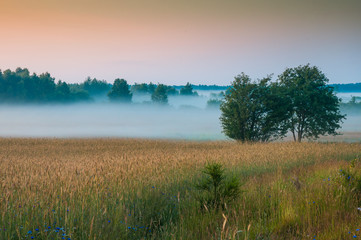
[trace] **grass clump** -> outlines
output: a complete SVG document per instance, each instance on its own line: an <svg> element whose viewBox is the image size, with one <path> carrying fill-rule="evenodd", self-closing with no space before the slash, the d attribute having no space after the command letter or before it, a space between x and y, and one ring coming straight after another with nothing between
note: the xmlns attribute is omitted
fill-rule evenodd
<svg viewBox="0 0 361 240"><path fill-rule="evenodd" d="M351 162L348 168L342 169L340 169L339 175L340 173L341 184L344 188L346 190L347 194L352 194L356 199L359 205L361 202L361 158L356 158L351 161Z"/></svg>

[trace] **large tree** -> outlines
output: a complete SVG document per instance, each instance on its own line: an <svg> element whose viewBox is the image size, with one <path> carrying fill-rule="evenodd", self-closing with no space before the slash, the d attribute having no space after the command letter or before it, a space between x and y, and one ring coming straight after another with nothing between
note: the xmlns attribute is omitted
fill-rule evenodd
<svg viewBox="0 0 361 240"><path fill-rule="evenodd" d="M132 94L129 89L129 86L126 80L117 78L119 79L115 79L114 83L111 89L108 94L108 96L111 101L115 101L120 102L127 103L131 102L132 96Z"/></svg>
<svg viewBox="0 0 361 240"><path fill-rule="evenodd" d="M282 103L283 100L278 93L277 85L270 83L271 76L265 78L256 82L252 81L250 77L243 73L237 76L227 91L220 107L222 114L220 118L224 134L233 139L244 142L247 141L267 141L285 136L286 129L282 128L280 123L286 118L287 110Z"/></svg>
<svg viewBox="0 0 361 240"><path fill-rule="evenodd" d="M315 139L322 135L335 135L337 134L336 130L340 128L345 115L341 115L339 108L340 99L335 94L332 87L327 85L328 81L327 77L315 66L306 65L293 68L287 68L279 77L278 82L289 109L288 113L289 117L287 121L284 122L284 126L290 130L295 141L301 142L302 138Z"/></svg>

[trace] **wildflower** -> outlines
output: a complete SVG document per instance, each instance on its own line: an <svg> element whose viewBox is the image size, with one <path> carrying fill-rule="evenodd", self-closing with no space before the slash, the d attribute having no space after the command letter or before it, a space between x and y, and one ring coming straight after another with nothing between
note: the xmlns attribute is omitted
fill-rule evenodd
<svg viewBox="0 0 361 240"><path fill-rule="evenodd" d="M356 231L359 231L361 229L356 229Z"/></svg>
<svg viewBox="0 0 361 240"><path fill-rule="evenodd" d="M32 234L32 231L28 231L27 235L28 234Z"/></svg>
<svg viewBox="0 0 361 240"><path fill-rule="evenodd" d="M37 231L39 231L39 229L34 229Z"/></svg>

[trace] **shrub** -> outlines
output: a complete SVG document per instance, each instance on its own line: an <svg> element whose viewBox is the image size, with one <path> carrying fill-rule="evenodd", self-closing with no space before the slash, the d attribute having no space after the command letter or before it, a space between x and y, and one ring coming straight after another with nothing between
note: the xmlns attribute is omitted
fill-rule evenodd
<svg viewBox="0 0 361 240"><path fill-rule="evenodd" d="M238 198L241 192L240 189L240 182L235 176L231 177L227 177L225 174L225 170L221 164L215 163L207 164L202 172L204 175L203 179L195 186L201 191L201 193L198 200L200 201L202 207L209 208L214 208L218 209L220 207L225 208L225 206L233 201Z"/></svg>

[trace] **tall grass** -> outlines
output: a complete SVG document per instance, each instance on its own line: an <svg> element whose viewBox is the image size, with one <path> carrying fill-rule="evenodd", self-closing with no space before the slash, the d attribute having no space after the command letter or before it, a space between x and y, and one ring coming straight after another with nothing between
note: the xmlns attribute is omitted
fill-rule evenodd
<svg viewBox="0 0 361 240"><path fill-rule="evenodd" d="M347 169L351 161L360 157L361 144L329 143L301 143L238 144L231 142L202 142L120 139L74 139L70 140L48 139L0 139L0 239L86 239L350 239L358 235L361 224L359 200L353 191L346 189L344 178L340 176L340 169ZM232 205L216 209L200 209L196 186L201 178L203 167L209 162L218 162L242 183L242 194Z"/></svg>

